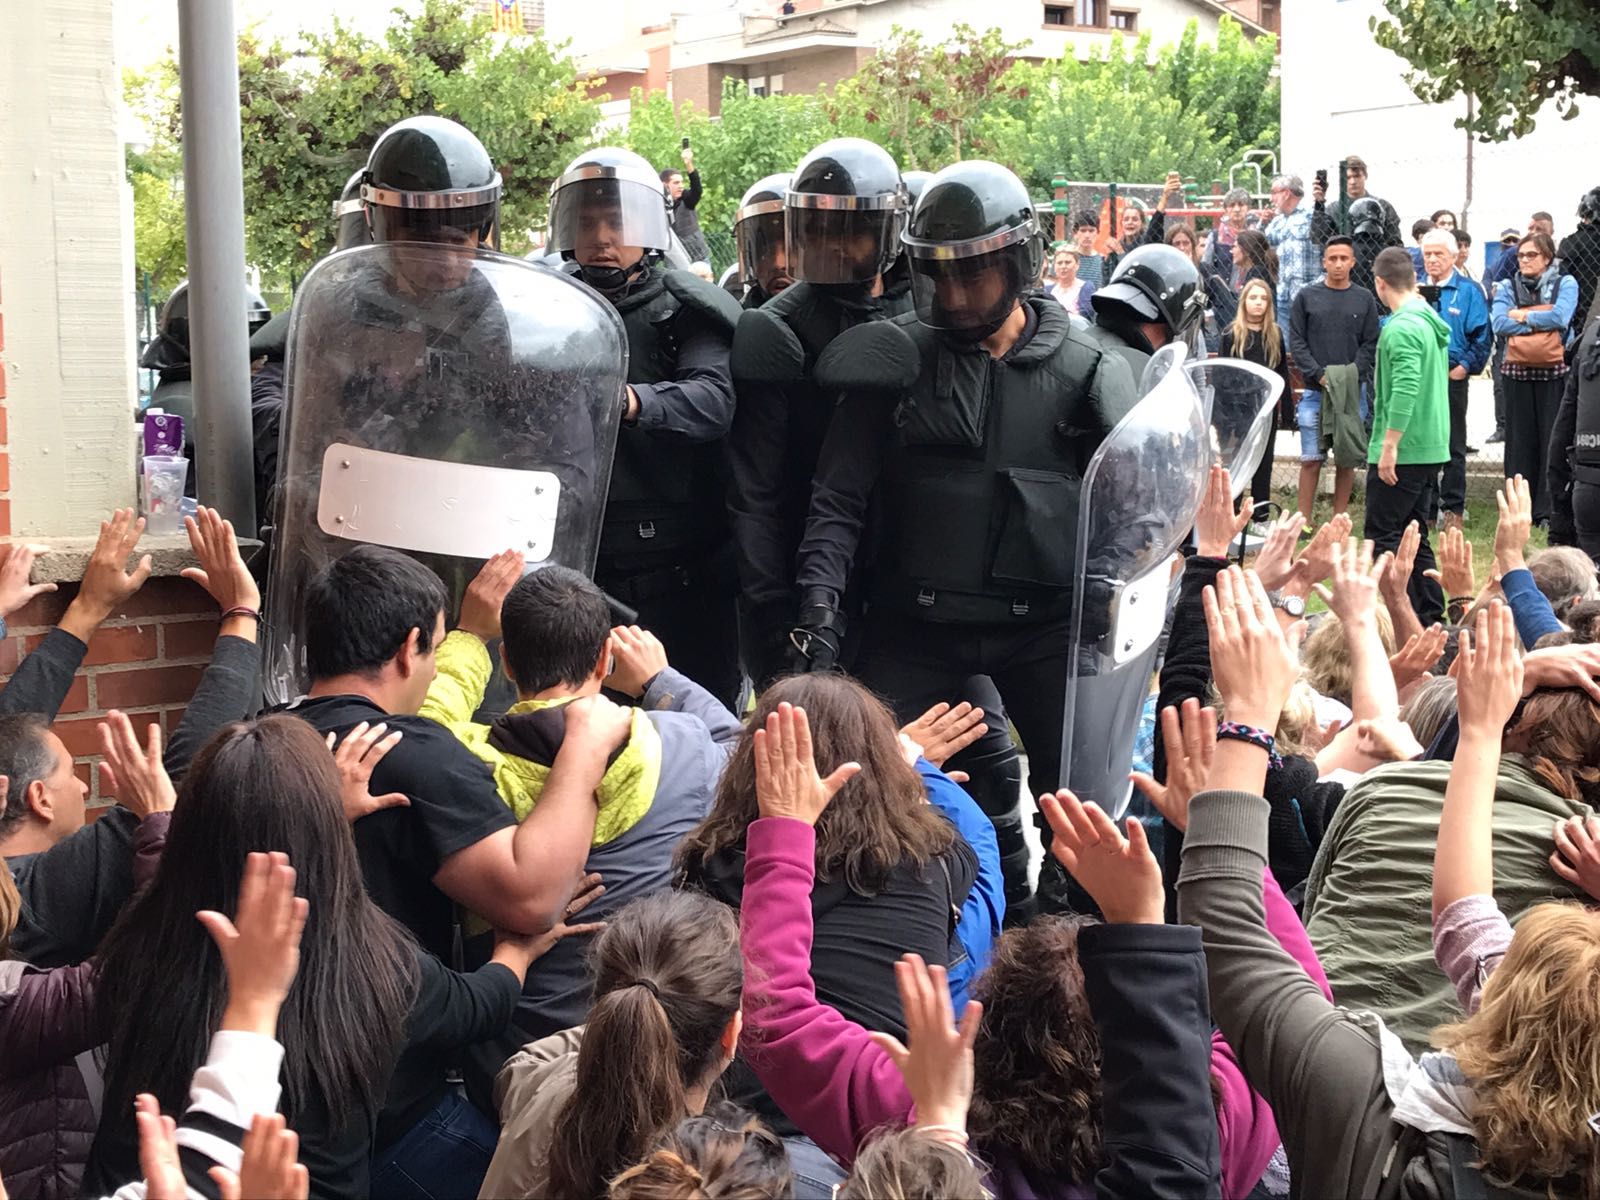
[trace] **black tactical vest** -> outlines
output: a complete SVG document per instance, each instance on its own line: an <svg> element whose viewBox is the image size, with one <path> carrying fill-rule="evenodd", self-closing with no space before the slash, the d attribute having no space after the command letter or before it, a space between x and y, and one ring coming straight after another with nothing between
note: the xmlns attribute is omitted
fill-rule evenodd
<svg viewBox="0 0 1600 1200"><path fill-rule="evenodd" d="M1600 372L1584 377L1590 357L1600 353L1595 343L1600 337L1600 319L1589 322L1575 354L1572 369L1579 372L1573 458L1579 477L1586 482L1600 482Z"/></svg>
<svg viewBox="0 0 1600 1200"><path fill-rule="evenodd" d="M895 412L896 425L877 490L881 526L869 585L872 601L929 620L963 623L1018 623L1057 619L1070 611L1082 473L1109 427L1135 400L1131 382L1121 370L1103 372L1108 352L1071 324L1065 309L1051 299L1031 298L1038 324L1032 340L998 361L981 347L956 347L910 317L900 321L921 350L922 370L911 393ZM1107 386L1120 394L1100 395Z"/></svg>

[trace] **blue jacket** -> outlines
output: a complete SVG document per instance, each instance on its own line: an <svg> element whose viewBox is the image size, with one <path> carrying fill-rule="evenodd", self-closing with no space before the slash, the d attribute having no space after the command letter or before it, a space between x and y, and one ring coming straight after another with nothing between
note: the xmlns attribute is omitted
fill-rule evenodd
<svg viewBox="0 0 1600 1200"><path fill-rule="evenodd" d="M1564 342L1571 339L1571 325L1578 299L1577 281L1571 276L1547 270L1540 282L1540 301L1554 306L1551 310L1530 312L1526 323L1513 322L1507 314L1517 305L1514 295L1512 279L1505 279L1496 284L1492 312L1492 324L1495 333L1509 336L1553 329L1562 334Z"/></svg>
<svg viewBox="0 0 1600 1200"><path fill-rule="evenodd" d="M1493 342L1488 305L1482 287L1453 269L1450 278L1440 287L1439 312L1450 328L1448 359L1451 368L1464 364L1470 377L1481 373L1489 361Z"/></svg>
<svg viewBox="0 0 1600 1200"><path fill-rule="evenodd" d="M957 1017L964 1008L971 984L988 965L994 943L1000 935L1005 913L1004 884L996 836L992 823L966 791L924 758L916 763L930 803L948 818L975 853L979 871L962 909L955 933L967 957L948 969L949 984Z"/></svg>

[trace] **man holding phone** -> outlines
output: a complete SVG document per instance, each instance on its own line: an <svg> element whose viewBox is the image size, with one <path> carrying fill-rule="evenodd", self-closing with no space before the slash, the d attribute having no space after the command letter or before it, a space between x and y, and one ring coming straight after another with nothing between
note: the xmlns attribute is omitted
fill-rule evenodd
<svg viewBox="0 0 1600 1200"><path fill-rule="evenodd" d="M681 141L681 154L685 169L668 168L661 171L660 176L668 195L672 228L682 244L691 262L710 262L710 251L698 221L697 207L702 195L702 185L694 160L690 140L686 135Z"/></svg>

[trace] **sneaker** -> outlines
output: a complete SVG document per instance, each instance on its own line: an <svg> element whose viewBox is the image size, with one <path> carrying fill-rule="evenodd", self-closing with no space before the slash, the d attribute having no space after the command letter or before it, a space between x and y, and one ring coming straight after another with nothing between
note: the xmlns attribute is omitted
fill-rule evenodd
<svg viewBox="0 0 1600 1200"><path fill-rule="evenodd" d="M1464 452L1468 456L1477 456L1480 452L1479 447L1467 445Z"/></svg>

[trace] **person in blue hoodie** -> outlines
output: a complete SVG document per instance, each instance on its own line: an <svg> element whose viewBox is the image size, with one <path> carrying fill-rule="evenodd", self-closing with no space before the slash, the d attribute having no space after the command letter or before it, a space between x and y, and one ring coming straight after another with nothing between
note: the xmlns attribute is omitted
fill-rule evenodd
<svg viewBox="0 0 1600 1200"><path fill-rule="evenodd" d="M1470 378L1481 373L1487 365L1493 342L1488 305L1482 289L1455 268L1458 246L1452 233L1438 228L1426 232L1420 243L1425 276L1424 291L1449 328L1448 365L1448 393L1450 422L1449 459L1442 474L1439 503L1441 528L1461 527L1466 503L1467 411Z"/></svg>

